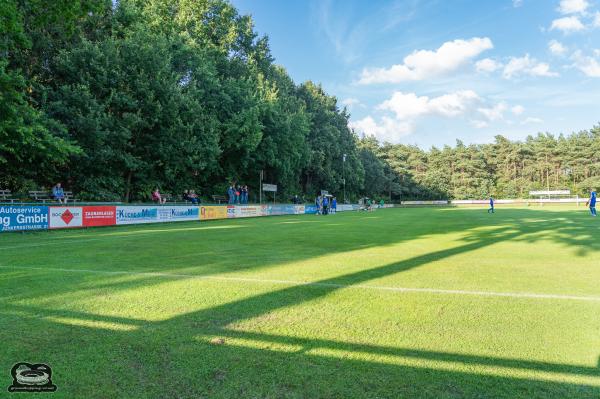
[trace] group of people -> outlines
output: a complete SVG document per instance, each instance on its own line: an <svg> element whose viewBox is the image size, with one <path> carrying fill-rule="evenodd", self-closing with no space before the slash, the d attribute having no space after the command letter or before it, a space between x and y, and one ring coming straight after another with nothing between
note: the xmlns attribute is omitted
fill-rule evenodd
<svg viewBox="0 0 600 399"><path fill-rule="evenodd" d="M317 208L317 215L322 215L335 214L337 210L337 198L329 195L318 195L315 201L315 204Z"/></svg>
<svg viewBox="0 0 600 399"><path fill-rule="evenodd" d="M190 202L194 205L198 205L200 202L200 197L195 192L195 190L183 190L182 197L183 201ZM151 195L152 201L161 204L165 204L167 200L166 196L161 194L159 188L155 188Z"/></svg>
<svg viewBox="0 0 600 399"><path fill-rule="evenodd" d="M384 208L385 204L385 200L381 199L378 205L375 200L368 198L364 198L362 201L363 206L359 209L366 211L372 211L376 208Z"/></svg>
<svg viewBox="0 0 600 399"><path fill-rule="evenodd" d="M185 190L182 195L182 199L185 201L190 202L194 205L198 205L200 203L200 199L198 195L195 192L195 190Z"/></svg>
<svg viewBox="0 0 600 399"><path fill-rule="evenodd" d="M229 187L227 191L228 200L228 204L248 204L249 198L249 190L247 185L237 185L234 181Z"/></svg>

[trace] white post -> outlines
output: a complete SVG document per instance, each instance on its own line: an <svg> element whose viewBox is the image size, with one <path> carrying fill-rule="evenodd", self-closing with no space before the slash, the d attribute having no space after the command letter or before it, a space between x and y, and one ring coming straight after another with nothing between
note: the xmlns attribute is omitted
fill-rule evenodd
<svg viewBox="0 0 600 399"><path fill-rule="evenodd" d="M260 171L259 188L259 204L262 204L262 186L263 174L263 170Z"/></svg>

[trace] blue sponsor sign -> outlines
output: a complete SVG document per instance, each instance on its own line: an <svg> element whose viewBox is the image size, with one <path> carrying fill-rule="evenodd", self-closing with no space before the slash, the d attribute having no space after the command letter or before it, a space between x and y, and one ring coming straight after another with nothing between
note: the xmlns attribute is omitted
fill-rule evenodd
<svg viewBox="0 0 600 399"><path fill-rule="evenodd" d="M297 213L297 209L295 205L269 205L267 209L267 215L286 215L295 214Z"/></svg>
<svg viewBox="0 0 600 399"><path fill-rule="evenodd" d="M199 220L199 207L195 206L177 206L173 207L158 207L158 218L160 222L167 221L172 221L195 220Z"/></svg>
<svg viewBox="0 0 600 399"><path fill-rule="evenodd" d="M305 214L316 214L318 210L316 205L306 205L305 208Z"/></svg>
<svg viewBox="0 0 600 399"><path fill-rule="evenodd" d="M0 231L20 231L29 230L48 229L49 225L49 214L47 206L0 206Z"/></svg>
<svg viewBox="0 0 600 399"><path fill-rule="evenodd" d="M116 213L116 224L127 224L150 223L154 223L158 222L158 211L156 207L132 206L117 206Z"/></svg>

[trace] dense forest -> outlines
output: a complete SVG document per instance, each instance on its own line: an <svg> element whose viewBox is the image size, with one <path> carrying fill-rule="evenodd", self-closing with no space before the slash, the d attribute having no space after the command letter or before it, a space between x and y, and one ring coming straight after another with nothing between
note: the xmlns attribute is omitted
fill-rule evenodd
<svg viewBox="0 0 600 399"><path fill-rule="evenodd" d="M208 199L211 194L223 194L229 181L247 184L256 196L261 170L266 182L279 184L281 199L300 193L308 200L321 188L341 196L344 180L348 201L364 195L389 199L482 198L490 194L500 197L524 197L531 188L568 188L577 193L600 185L600 127L563 137L540 134L515 143L498 135L494 144L433 148L427 151L414 146L379 143L372 137L360 137L348 127L349 111L338 104L337 99L312 82L294 83L283 67L276 65L269 49L268 38L256 34L251 17L240 15L226 0L55 0L0 0L0 187L19 192L50 186L59 180L84 200L146 200L154 186L172 194L194 188Z"/></svg>

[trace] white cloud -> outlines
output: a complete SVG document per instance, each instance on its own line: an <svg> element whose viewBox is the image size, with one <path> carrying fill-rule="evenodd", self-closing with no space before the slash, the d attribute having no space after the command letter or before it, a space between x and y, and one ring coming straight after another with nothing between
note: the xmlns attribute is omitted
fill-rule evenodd
<svg viewBox="0 0 600 399"><path fill-rule="evenodd" d="M558 11L563 14L585 13L585 12L589 6L589 2L586 0L561 0L559 6Z"/></svg>
<svg viewBox="0 0 600 399"><path fill-rule="evenodd" d="M474 128L480 129L485 128L489 126L489 123L485 121L479 120L471 120L470 122L471 126L476 127Z"/></svg>
<svg viewBox="0 0 600 399"><path fill-rule="evenodd" d="M487 58L477 61L475 65L477 72L484 73L490 73L502 68L502 64L499 62L489 58Z"/></svg>
<svg viewBox="0 0 600 399"><path fill-rule="evenodd" d="M524 107L520 105L516 105L511 108L511 112L515 115L521 115L525 110L525 108Z"/></svg>
<svg viewBox="0 0 600 399"><path fill-rule="evenodd" d="M563 44L555 40L552 40L548 43L548 47L551 53L555 55L564 55L568 50Z"/></svg>
<svg viewBox="0 0 600 399"><path fill-rule="evenodd" d="M527 124L536 124L543 123L543 120L539 118L533 117L528 117L522 122L520 123L524 125Z"/></svg>
<svg viewBox="0 0 600 399"><path fill-rule="evenodd" d="M573 59L576 62L572 65L584 73L587 77L600 77L600 63L597 58L592 57L588 56L584 56L581 52L582 51L578 51L573 54Z"/></svg>
<svg viewBox="0 0 600 399"><path fill-rule="evenodd" d="M414 123L411 121L401 121L395 120L389 117L383 117L381 123L377 123L370 115L364 118L355 122L350 122L349 127L360 133L368 135L373 135L381 141L396 142L402 137L411 134L414 128Z"/></svg>
<svg viewBox="0 0 600 399"><path fill-rule="evenodd" d="M593 27L597 28L600 27L600 12L597 11L594 15L593 23Z"/></svg>
<svg viewBox="0 0 600 399"><path fill-rule="evenodd" d="M485 108L481 107L476 110L483 115L487 119L490 121L494 121L503 119L503 114L508 108L507 103L501 102L490 108Z"/></svg>
<svg viewBox="0 0 600 399"><path fill-rule="evenodd" d="M505 66L503 72L503 77L507 79L522 75L550 77L558 76L558 73L552 72L548 64L540 62L526 54L524 57L511 57L509 62Z"/></svg>
<svg viewBox="0 0 600 399"><path fill-rule="evenodd" d="M410 119L429 114L434 114L449 117L457 116L465 112L472 103L480 99L476 93L470 90L464 90L432 98L423 95L419 97L414 93L409 93L395 92L390 99L379 105L377 109L390 111L394 113L399 120Z"/></svg>
<svg viewBox="0 0 600 399"><path fill-rule="evenodd" d="M342 99L341 104L349 108L353 107L354 106L359 105L362 103L356 98L347 98L343 100Z"/></svg>
<svg viewBox="0 0 600 399"><path fill-rule="evenodd" d="M418 50L405 57L402 64L396 64L388 68L363 69L359 82L361 84L386 83L397 83L407 81L416 81L438 76L454 71L484 51L493 48L493 42L488 38L476 38L478 37L467 40L457 40L446 42L435 51L425 50Z"/></svg>
<svg viewBox="0 0 600 399"><path fill-rule="evenodd" d="M517 8L522 6L523 4L523 0L513 0L513 7Z"/></svg>
<svg viewBox="0 0 600 399"><path fill-rule="evenodd" d="M553 30L559 30L566 34L581 31L586 28L577 16L568 16L570 17L565 17L553 20L550 29Z"/></svg>
<svg viewBox="0 0 600 399"><path fill-rule="evenodd" d="M472 90L463 90L435 97L418 96L414 93L395 92L392 97L377 106L377 110L393 112L394 117L384 116L378 121L370 115L357 121L348 124L355 131L374 136L383 141L398 142L400 138L413 133L417 118L428 116L455 117L466 113L473 105L482 99Z"/></svg>

